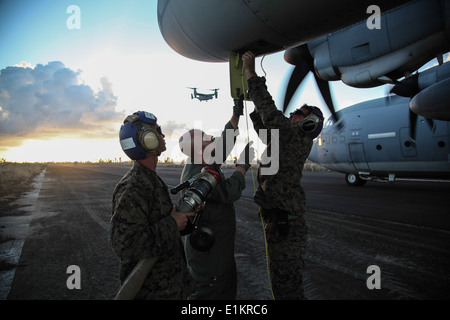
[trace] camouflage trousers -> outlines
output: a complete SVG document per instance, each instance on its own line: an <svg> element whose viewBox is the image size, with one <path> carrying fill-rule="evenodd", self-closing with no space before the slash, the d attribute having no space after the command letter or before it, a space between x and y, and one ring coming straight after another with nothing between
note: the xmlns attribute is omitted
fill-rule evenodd
<svg viewBox="0 0 450 320"><path fill-rule="evenodd" d="M308 227L303 217L295 217L294 219L290 219L288 223L289 227L289 231L287 235L283 235L278 231L277 224L269 220L266 226L266 234L267 240L269 265L272 289L275 300L294 300L305 299L303 284L303 278L304 264L303 260L306 250L308 234Z"/></svg>

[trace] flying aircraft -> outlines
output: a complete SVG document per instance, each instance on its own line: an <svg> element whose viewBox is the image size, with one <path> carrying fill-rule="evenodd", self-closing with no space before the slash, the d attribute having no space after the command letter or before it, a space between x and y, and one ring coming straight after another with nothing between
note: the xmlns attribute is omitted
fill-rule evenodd
<svg viewBox="0 0 450 320"><path fill-rule="evenodd" d="M336 116L327 81L341 80L348 85L360 88L374 87L389 83L398 85L393 91L408 95L415 111L433 119L450 120L450 75L430 79L414 73L424 64L450 50L450 2L441 0L377 0L375 7L372 0L287 0L281 1L259 0L210 0L206 1L192 0L158 0L158 20L161 33L168 45L182 55L195 60L210 62L231 62L230 55L251 50L257 55L268 54L285 50L285 60L295 66L285 96L283 111L287 111L290 100L308 72L313 72L321 93L332 115ZM439 92L438 104L426 103ZM427 111L432 106L433 110L431 116ZM415 115L408 115L413 123Z"/></svg>
<svg viewBox="0 0 450 320"><path fill-rule="evenodd" d="M217 100L218 96L218 88L209 90L214 91L214 93L208 94L203 93L199 93L197 90L197 88L193 88L189 87L188 88L193 90L193 94L191 94L191 99L197 98L200 101L207 101L212 99L215 97Z"/></svg>
<svg viewBox="0 0 450 320"><path fill-rule="evenodd" d="M415 140L411 138L408 116L409 112L409 99L397 96L390 96L365 102L339 110L337 113L339 120L347 123L341 130L333 117L328 118L321 133L314 143L309 159L331 170L346 173L345 180L349 186L358 186L363 185L368 181L378 181L393 182L399 178L438 179L450 179L450 122L437 120L430 121L421 116L417 116L416 128L417 134Z"/></svg>

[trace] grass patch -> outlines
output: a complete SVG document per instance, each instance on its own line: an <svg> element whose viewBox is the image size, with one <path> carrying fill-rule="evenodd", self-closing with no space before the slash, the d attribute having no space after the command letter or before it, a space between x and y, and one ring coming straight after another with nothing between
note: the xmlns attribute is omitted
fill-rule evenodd
<svg viewBox="0 0 450 320"><path fill-rule="evenodd" d="M41 163L12 163L4 162L0 164L0 202L10 201L18 197L22 193L28 189L31 182L35 176L42 172L46 165Z"/></svg>

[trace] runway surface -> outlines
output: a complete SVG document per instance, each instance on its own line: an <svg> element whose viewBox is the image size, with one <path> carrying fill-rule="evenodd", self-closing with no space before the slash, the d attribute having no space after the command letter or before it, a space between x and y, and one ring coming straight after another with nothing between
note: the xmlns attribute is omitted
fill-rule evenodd
<svg viewBox="0 0 450 320"><path fill-rule="evenodd" d="M342 174L331 172L304 172L302 183L306 193L308 210L306 217L310 229L308 249L305 261L305 288L308 299L448 299L450 295L450 216L450 183L410 182L397 182L393 184L368 183L363 187L347 187ZM107 165L49 165L35 183L35 189L0 215L0 299L113 299L119 287L118 272L119 261L109 246L107 231L111 214L111 199L113 188L130 167L111 164ZM238 299L265 300L272 298L267 273L263 229L252 197L254 189L250 171L246 177L247 187L241 199L236 204L237 228L235 254L238 271ZM181 168L158 167L158 173L170 187L179 183ZM72 274L67 268L74 265L80 268L81 289L69 289L67 283ZM374 281L368 266L378 266L380 289L368 289Z"/></svg>

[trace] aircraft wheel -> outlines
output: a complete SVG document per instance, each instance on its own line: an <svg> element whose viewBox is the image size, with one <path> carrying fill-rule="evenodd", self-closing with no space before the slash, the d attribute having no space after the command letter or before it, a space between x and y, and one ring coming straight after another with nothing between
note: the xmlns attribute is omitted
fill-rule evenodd
<svg viewBox="0 0 450 320"><path fill-rule="evenodd" d="M352 173L348 173L345 178L346 183L350 186L360 186L364 185L367 181L362 179L356 174Z"/></svg>

